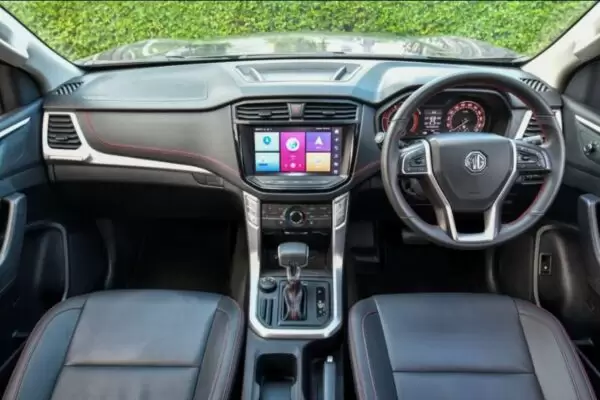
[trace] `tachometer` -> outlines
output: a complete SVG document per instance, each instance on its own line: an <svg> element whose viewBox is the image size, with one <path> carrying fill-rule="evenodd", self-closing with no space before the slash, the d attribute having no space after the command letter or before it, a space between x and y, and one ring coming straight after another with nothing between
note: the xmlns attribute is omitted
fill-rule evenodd
<svg viewBox="0 0 600 400"><path fill-rule="evenodd" d="M481 132L484 128L486 120L485 112L483 108L480 104L473 101L462 101L451 107L446 116L446 127L449 132Z"/></svg>
<svg viewBox="0 0 600 400"><path fill-rule="evenodd" d="M382 113L381 118L381 127L383 131L387 132L391 120L402 103L397 103ZM413 135L418 133L419 122L420 116L420 112L418 109L413 115L410 125L408 134L413 134Z"/></svg>

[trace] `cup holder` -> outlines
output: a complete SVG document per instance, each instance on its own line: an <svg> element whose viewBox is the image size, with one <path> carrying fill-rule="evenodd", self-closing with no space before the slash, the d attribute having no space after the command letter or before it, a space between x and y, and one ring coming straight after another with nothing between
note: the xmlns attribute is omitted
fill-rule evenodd
<svg viewBox="0 0 600 400"><path fill-rule="evenodd" d="M284 400L291 399L292 389L297 380L297 358L291 354L262 354L257 358L256 365L255 380L260 388L259 400L279 399Z"/></svg>

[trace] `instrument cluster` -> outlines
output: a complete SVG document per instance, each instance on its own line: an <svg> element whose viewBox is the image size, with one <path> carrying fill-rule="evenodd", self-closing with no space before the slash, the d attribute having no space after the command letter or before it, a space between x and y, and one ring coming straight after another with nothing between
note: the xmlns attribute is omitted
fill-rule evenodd
<svg viewBox="0 0 600 400"><path fill-rule="evenodd" d="M485 97L467 94L461 94L449 92L445 92L436 96L427 103L420 107L414 112L406 131L406 138L414 138L441 133L466 132L492 132L493 118L492 110ZM404 101L405 97L384 108L378 117L378 130L387 132L391 120ZM498 98L494 98L492 102L497 103Z"/></svg>

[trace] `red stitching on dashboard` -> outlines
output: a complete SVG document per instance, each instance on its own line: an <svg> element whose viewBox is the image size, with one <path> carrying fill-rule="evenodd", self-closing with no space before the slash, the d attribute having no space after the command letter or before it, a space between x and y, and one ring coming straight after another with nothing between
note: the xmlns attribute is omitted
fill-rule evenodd
<svg viewBox="0 0 600 400"><path fill-rule="evenodd" d="M86 124L94 135L94 138L103 144L109 147L120 148L128 148L143 151L156 153L177 155L195 159L207 161L215 164L234 173L237 177L238 172L231 167L215 159L206 156L191 152L180 150L149 147L125 144L120 144L108 142L102 139L94 127L89 112L82 112ZM156 161L162 161L161 159ZM167 160L162 162L168 162Z"/></svg>

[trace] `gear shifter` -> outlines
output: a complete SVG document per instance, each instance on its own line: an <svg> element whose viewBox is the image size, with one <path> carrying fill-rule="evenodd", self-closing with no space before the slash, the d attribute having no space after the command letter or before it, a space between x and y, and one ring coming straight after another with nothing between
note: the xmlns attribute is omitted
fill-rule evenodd
<svg viewBox="0 0 600 400"><path fill-rule="evenodd" d="M305 291L300 281L301 269L305 267L308 263L309 249L306 244L299 242L287 242L278 245L278 258L280 266L286 269L287 282L283 289L284 311L284 320L303 320L307 317L304 315Z"/></svg>

